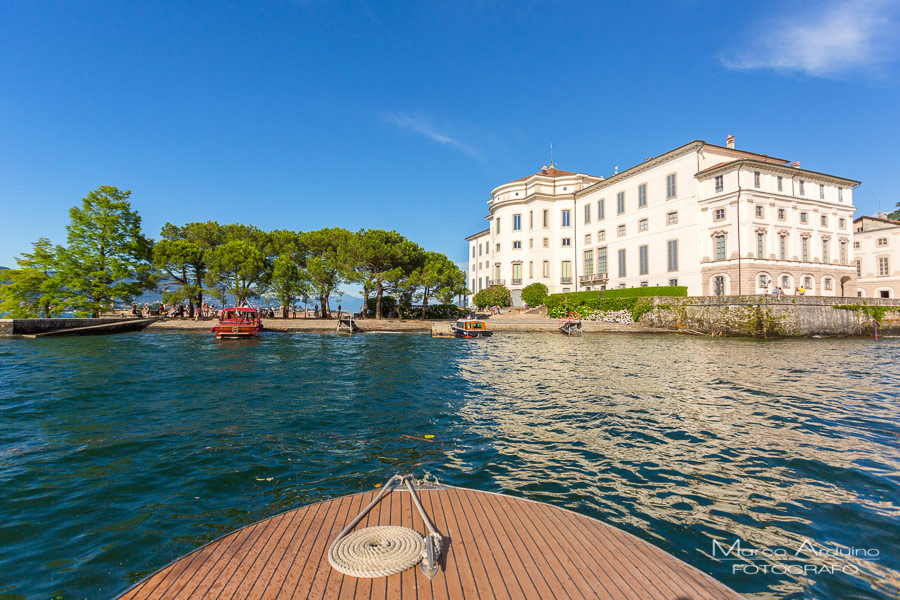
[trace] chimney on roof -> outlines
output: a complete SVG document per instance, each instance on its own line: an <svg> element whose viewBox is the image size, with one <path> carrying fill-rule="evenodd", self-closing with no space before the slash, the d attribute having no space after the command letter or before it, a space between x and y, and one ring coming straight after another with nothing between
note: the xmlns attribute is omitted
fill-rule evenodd
<svg viewBox="0 0 900 600"><path fill-rule="evenodd" d="M881 212L877 212L876 215L877 218L886 219L888 218L886 213Z"/></svg>
<svg viewBox="0 0 900 600"><path fill-rule="evenodd" d="M735 145L735 140L734 135L729 134L726 138L726 147L730 149L734 149Z"/></svg>
<svg viewBox="0 0 900 600"><path fill-rule="evenodd" d="M794 168L798 168L800 167L800 163L799 161L796 161L791 163L790 162L790 166Z"/></svg>

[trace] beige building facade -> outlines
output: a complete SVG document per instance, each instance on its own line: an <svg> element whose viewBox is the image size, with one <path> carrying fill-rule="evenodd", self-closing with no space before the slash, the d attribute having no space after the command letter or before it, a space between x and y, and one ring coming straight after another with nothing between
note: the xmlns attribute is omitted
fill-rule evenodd
<svg viewBox="0 0 900 600"><path fill-rule="evenodd" d="M900 221L887 218L885 214L879 214L874 217L868 216L859 217L854 222L854 235L853 240L858 297L873 298L897 298L900 293Z"/></svg>
<svg viewBox="0 0 900 600"><path fill-rule="evenodd" d="M544 283L551 293L623 287L687 285L689 295L752 294L770 292L777 286L789 294L802 285L810 295L855 295L855 270L852 251L853 190L860 182L800 168L782 159L736 149L730 135L724 147L696 140L607 178L563 171L550 166L533 175L495 188L488 203L487 228L469 237L469 282L472 293L498 282L510 288L516 304L523 287L535 281Z"/></svg>

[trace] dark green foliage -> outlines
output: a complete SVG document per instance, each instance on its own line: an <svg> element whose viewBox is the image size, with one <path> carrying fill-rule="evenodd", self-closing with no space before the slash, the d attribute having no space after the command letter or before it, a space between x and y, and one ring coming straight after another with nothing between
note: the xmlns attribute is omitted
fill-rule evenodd
<svg viewBox="0 0 900 600"><path fill-rule="evenodd" d="M425 319L454 319L463 317L468 314L468 310L457 306L454 304L429 304L426 309ZM401 307L400 313L403 318L414 319L422 319L422 308L418 306L414 306L409 309Z"/></svg>
<svg viewBox="0 0 900 600"><path fill-rule="evenodd" d="M473 300L477 308L488 308L495 305L503 307L507 307L511 305L511 292L504 286L491 286L480 291L474 295Z"/></svg>
<svg viewBox="0 0 900 600"><path fill-rule="evenodd" d="M41 238L33 244L33 251L16 258L17 268L1 271L0 276L0 315L15 318L54 317L64 309L65 294L56 275L58 251L47 238Z"/></svg>
<svg viewBox="0 0 900 600"><path fill-rule="evenodd" d="M583 315L596 311L613 312L627 310L631 313L634 320L638 321L642 315L653 308L652 303L635 297L617 298L597 298L597 292L578 292L576 293L551 295L546 302L549 316L561 318L566 316L566 311Z"/></svg>
<svg viewBox="0 0 900 600"><path fill-rule="evenodd" d="M600 300L600 291L584 291L582 292L575 292L563 294L554 294L547 296L543 303L549 308L547 309L568 306L569 309L576 308L588 302Z"/></svg>
<svg viewBox="0 0 900 600"><path fill-rule="evenodd" d="M602 292L603 298L645 297L682 297L687 296L687 286L660 286L650 287L643 287L616 289L607 289Z"/></svg>
<svg viewBox="0 0 900 600"><path fill-rule="evenodd" d="M382 310L384 315L390 315L397 306L397 301L393 296L385 295L382 298ZM375 317L377 308L377 298L372 297L367 299L366 304L366 315L369 317Z"/></svg>
<svg viewBox="0 0 900 600"><path fill-rule="evenodd" d="M522 300L530 306L537 306L544 303L548 295L548 289L543 283L535 282L525 287L522 291Z"/></svg>

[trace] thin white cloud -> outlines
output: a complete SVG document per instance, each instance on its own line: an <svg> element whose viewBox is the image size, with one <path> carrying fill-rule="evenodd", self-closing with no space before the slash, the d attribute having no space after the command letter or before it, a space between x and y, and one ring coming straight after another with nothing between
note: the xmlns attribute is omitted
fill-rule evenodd
<svg viewBox="0 0 900 600"><path fill-rule="evenodd" d="M795 72L817 77L836 77L860 70L876 74L882 71L883 67L897 59L897 45L893 33L900 24L900 12L896 0L832 0L824 3L807 4L801 13L790 15L782 13L776 18L765 19L757 24L744 47L722 57L722 64L728 68L741 70L758 69L772 69L784 72Z"/></svg>
<svg viewBox="0 0 900 600"><path fill-rule="evenodd" d="M430 140L450 147L474 159L483 160L483 153L473 146L444 131L439 130L429 118L421 114L407 113L390 113L383 116L385 121L403 130L417 134Z"/></svg>

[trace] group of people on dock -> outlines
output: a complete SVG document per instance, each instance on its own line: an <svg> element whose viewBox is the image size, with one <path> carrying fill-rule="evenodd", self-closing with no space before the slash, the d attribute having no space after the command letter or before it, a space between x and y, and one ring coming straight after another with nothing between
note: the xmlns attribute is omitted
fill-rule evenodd
<svg viewBox="0 0 900 600"><path fill-rule="evenodd" d="M785 292L783 288L779 286L775 286L772 290L770 294L774 296L786 296ZM802 286L798 288L795 287L793 295L798 296L804 296L806 292L806 288Z"/></svg>

